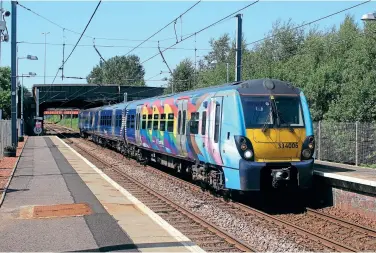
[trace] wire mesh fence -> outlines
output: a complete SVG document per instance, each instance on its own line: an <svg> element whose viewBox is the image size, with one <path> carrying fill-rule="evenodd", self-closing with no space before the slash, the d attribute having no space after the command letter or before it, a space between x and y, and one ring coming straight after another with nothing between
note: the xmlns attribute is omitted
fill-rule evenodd
<svg viewBox="0 0 376 253"><path fill-rule="evenodd" d="M364 123L356 122L352 123L319 121L314 123L314 128L316 143L316 158L320 160L340 163L363 166L376 166L376 123Z"/></svg>
<svg viewBox="0 0 376 253"><path fill-rule="evenodd" d="M11 146L12 145L11 140L11 121L9 120L0 120L0 157L3 157L4 148L7 146Z"/></svg>

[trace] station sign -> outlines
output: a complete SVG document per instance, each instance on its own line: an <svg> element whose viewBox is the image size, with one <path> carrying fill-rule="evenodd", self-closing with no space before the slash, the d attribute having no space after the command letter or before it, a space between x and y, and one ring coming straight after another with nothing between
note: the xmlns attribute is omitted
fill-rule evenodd
<svg viewBox="0 0 376 253"><path fill-rule="evenodd" d="M39 121L38 120L35 124L34 130L33 128L35 134L40 135L42 132L42 123Z"/></svg>

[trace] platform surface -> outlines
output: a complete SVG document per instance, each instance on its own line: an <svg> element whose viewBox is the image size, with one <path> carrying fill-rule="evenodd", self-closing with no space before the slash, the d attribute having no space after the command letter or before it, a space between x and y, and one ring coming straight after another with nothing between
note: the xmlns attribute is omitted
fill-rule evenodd
<svg viewBox="0 0 376 253"><path fill-rule="evenodd" d="M20 160L3 204L0 209L0 247L1 251L101 251L166 252L178 252L203 251L186 237L163 220L104 174L97 168L57 137L49 137L29 137Z"/></svg>
<svg viewBox="0 0 376 253"><path fill-rule="evenodd" d="M374 187L376 187L376 169L371 168L367 168L349 165L329 162L315 160L314 173L315 175L339 180L359 184Z"/></svg>

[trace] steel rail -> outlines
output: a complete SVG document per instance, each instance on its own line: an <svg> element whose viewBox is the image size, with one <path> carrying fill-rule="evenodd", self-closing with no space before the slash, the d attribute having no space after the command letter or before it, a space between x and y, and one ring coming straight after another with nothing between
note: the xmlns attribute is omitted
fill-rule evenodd
<svg viewBox="0 0 376 253"><path fill-rule="evenodd" d="M96 155L92 153L92 150L88 150L82 147L78 144L71 140L66 135L64 140L68 140L70 144L72 144L79 149L88 154L92 157L97 160L101 163L115 171L123 177L131 181L136 185L167 204L178 211L199 224L203 227L225 240L228 243L241 251L246 252L256 252L258 251L252 248L244 242L240 240L235 238L231 235L227 233L217 226L206 221L192 212L160 194L160 193L145 185L136 179L117 168L113 166L118 164L111 164L105 161ZM53 129L50 129L57 133L64 136L64 134ZM66 127L61 127L64 129Z"/></svg>
<svg viewBox="0 0 376 253"><path fill-rule="evenodd" d="M192 190L200 192L211 196L239 210L244 211L247 213L252 214L264 219L295 232L304 237L309 237L314 240L317 241L330 248L333 248L338 251L343 252L357 252L358 250L349 246L345 246L341 243L331 239L325 237L298 226L292 223L279 218L254 208L248 206L238 202L227 202L223 200L223 198L212 196L214 195L202 191L201 187L171 175L158 169L154 168L150 166L144 168L156 174L169 178L184 185ZM357 231L373 236L376 235L376 231L368 228L364 228L358 225L342 220L337 219L321 213L317 214L318 212L306 207L308 215L314 213L322 218L342 226L354 228L357 227ZM66 127L62 127L62 128L72 132L78 133L77 132Z"/></svg>

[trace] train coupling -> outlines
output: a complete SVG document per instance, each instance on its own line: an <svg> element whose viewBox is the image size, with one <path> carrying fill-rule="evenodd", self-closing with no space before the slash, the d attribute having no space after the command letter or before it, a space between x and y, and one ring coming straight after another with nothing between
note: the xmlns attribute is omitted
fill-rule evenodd
<svg viewBox="0 0 376 253"><path fill-rule="evenodd" d="M290 167L287 168L276 169L272 169L271 171L272 181L272 185L275 189L276 188L279 186L280 186L281 181L289 181L290 179Z"/></svg>

